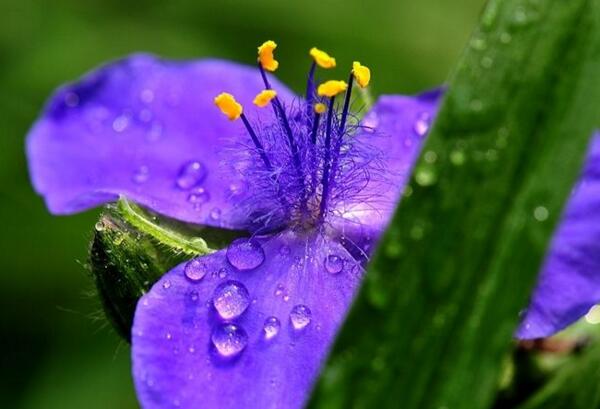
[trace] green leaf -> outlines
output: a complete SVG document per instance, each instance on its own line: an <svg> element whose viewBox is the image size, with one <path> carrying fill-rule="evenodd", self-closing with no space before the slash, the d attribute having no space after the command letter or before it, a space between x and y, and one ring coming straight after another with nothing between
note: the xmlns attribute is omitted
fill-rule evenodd
<svg viewBox="0 0 600 409"><path fill-rule="evenodd" d="M117 204L108 206L96 224L94 236L90 249L89 258L90 269L106 316L118 334L128 341L136 304L138 300L162 275L178 264L193 257L209 253L224 246L238 236L238 232L189 225L161 217L143 209L123 198Z"/></svg>
<svg viewBox="0 0 600 409"><path fill-rule="evenodd" d="M364 284L341 331L310 403L313 408L377 408L430 409L489 408L500 384L502 364L509 351L512 335L519 321L519 311L525 308L549 241L567 197L579 171L590 135L600 116L600 6L598 0L490 0L450 82L438 119L426 144L407 193L372 262Z"/></svg>

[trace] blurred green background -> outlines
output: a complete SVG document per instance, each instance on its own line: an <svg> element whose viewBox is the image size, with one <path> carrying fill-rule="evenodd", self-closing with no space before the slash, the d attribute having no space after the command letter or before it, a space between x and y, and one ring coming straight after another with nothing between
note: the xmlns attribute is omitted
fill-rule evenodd
<svg viewBox="0 0 600 409"><path fill-rule="evenodd" d="M25 134L54 88L105 61L136 51L148 51L175 58L221 57L249 63L254 62L256 46L266 39L278 41L279 77L297 90L301 90L309 63L306 50L315 45L337 57L338 69L332 75L345 77L352 60L357 59L373 68L373 93L412 93L438 85L445 80L465 43L483 5L483 0L306 1L258 1L130 2L119 0L0 0L0 218L1 224L0 251L3 261L0 285L0 338L3 352L0 361L0 408L137 408L129 370L129 347L114 334L103 319L85 268L86 252L97 210L70 217L54 217L48 214L41 199L35 195L29 183L23 144Z"/></svg>

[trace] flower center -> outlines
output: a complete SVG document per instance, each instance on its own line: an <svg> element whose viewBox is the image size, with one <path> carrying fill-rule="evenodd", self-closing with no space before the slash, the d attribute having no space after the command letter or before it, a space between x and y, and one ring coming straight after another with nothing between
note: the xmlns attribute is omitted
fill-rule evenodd
<svg viewBox="0 0 600 409"><path fill-rule="evenodd" d="M215 99L215 104L231 120L241 119L253 144L253 153L248 158L249 165L244 167L248 179L254 187L251 219L255 230L270 229L286 225L306 229L313 229L323 225L335 211L338 203L347 201L358 194L368 179L368 165L372 156L361 149L355 137L361 127L360 122L350 111L352 88L355 83L363 89L370 81L370 70L358 62L354 62L347 82L335 80L325 81L315 88L315 74L317 66L326 69L336 67L336 60L326 53L313 47L309 53L313 60L309 70L305 99L286 106L279 98L269 81L266 71L274 72L280 65L274 57L274 49L278 46L272 41L267 41L258 48L258 68L265 87L255 98L253 103L260 108L271 106L274 120L270 123L252 124L243 112L243 108L230 93L221 93ZM345 93L342 105L335 100L341 93Z"/></svg>

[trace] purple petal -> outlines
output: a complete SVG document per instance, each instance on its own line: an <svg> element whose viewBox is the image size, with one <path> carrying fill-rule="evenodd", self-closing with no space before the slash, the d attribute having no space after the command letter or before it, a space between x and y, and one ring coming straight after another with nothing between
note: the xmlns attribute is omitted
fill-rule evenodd
<svg viewBox="0 0 600 409"><path fill-rule="evenodd" d="M365 200L348 203L339 211L344 215L345 223L344 228L351 231L355 228L363 230L366 225L376 235L381 233L391 218L414 166L432 123L435 118L444 88L438 88L416 96L407 96L395 95L381 96L370 112L363 119L361 125L365 128L360 136L382 154L380 167L383 171L383 177L373 178L361 194ZM355 235L359 238L362 233Z"/></svg>
<svg viewBox="0 0 600 409"><path fill-rule="evenodd" d="M302 407L362 276L362 270L340 244L320 236L300 236L287 231L278 236L247 242L234 242L230 248L190 262L186 279L186 265L180 265L165 275L138 304L132 331L133 372L139 399L144 408L298 408Z"/></svg>
<svg viewBox="0 0 600 409"><path fill-rule="evenodd" d="M554 235L547 257L529 307L517 332L517 338L528 339L544 337L554 334L580 318L594 305L600 303L600 133L596 133L592 140L585 166L579 181L568 202L560 224Z"/></svg>
<svg viewBox="0 0 600 409"><path fill-rule="evenodd" d="M224 138L243 144L251 143L239 121L229 122L213 104L213 98L222 91L232 92L244 106L250 117L259 118L251 100L263 87L258 69L218 60L188 61L179 62L162 60L149 55L134 55L94 70L75 83L61 88L53 95L40 119L35 124L28 135L27 150L31 177L36 190L44 197L51 212L58 214L74 213L114 200L123 195L162 214L184 221L228 227L240 227L243 217L234 211L244 192L244 184L226 156ZM292 98L291 92L275 79L271 79L282 100ZM267 122L273 112L266 108L259 114Z"/></svg>

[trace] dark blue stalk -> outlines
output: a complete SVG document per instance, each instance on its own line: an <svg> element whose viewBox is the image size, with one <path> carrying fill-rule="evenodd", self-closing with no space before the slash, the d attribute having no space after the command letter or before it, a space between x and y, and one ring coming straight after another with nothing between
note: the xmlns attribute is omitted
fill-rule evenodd
<svg viewBox="0 0 600 409"><path fill-rule="evenodd" d="M341 119L339 129L339 136L344 134L347 117L348 115L350 102L354 76L352 71L349 76L348 83L348 87L345 95L345 99Z"/></svg>
<svg viewBox="0 0 600 409"><path fill-rule="evenodd" d="M307 81L305 97L308 108L308 110L307 114L310 115L310 112L313 98L314 90L314 76L316 68L316 62L313 61L313 62L309 70L308 78Z"/></svg>
<svg viewBox="0 0 600 409"><path fill-rule="evenodd" d="M243 112L240 116L253 142L257 148L260 156L269 172L273 170L271 163L266 154L263 146L250 124Z"/></svg>
<svg viewBox="0 0 600 409"><path fill-rule="evenodd" d="M301 210L305 213L307 213L306 190L300 157L297 146L294 139L292 130L288 120L287 116L283 107L277 96L272 99L272 104L275 114L279 119L282 124L287 137L292 154L292 158L301 187L302 192L301 205ZM272 89L265 71L259 61L258 67L266 89Z"/></svg>
<svg viewBox="0 0 600 409"><path fill-rule="evenodd" d="M334 101L336 97L331 97L330 99L327 116L325 143L325 152L323 173L322 182L322 195L320 203L319 220L322 221L327 207L329 192L329 178L331 155L331 139Z"/></svg>

